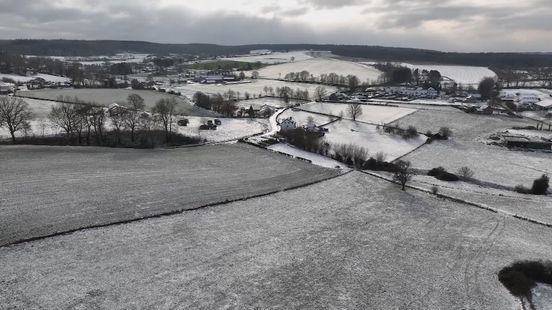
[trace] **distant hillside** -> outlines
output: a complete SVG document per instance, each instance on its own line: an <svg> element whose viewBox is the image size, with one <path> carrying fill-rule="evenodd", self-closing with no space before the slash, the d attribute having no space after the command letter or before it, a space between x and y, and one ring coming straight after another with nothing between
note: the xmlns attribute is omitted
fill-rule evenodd
<svg viewBox="0 0 552 310"><path fill-rule="evenodd" d="M265 44L230 46L226 46L211 44L165 44L137 41L111 41L107 40L99 41L69 40L0 40L0 49L5 51L30 55L53 56L82 56L111 55L121 52L149 53L162 55L171 53L199 55L204 56L215 56L243 54L255 49L270 49L276 51L299 50L303 49L322 50L330 51L339 56L368 59L379 61L432 62L446 64L469 65L493 67L552 67L552 54L526 53L453 53L419 49L372 46L350 45L283 44Z"/></svg>

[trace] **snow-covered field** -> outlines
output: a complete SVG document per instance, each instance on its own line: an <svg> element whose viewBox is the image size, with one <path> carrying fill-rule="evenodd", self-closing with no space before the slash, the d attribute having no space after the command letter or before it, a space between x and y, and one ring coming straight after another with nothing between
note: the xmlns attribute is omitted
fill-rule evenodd
<svg viewBox="0 0 552 310"><path fill-rule="evenodd" d="M250 83L230 84L202 84L196 83L175 87L175 89L179 90L181 93L191 99L195 93L199 91L211 94L221 94L231 90L235 92L240 92L240 98L244 98L245 92L258 95L260 94L264 94L264 87L272 87L275 92L277 87L289 87L294 90L300 89L303 90L308 90L311 98L314 98L314 91L320 85L303 83L297 83L269 80L255 80ZM328 93L336 92L337 88L329 86L324 86Z"/></svg>
<svg viewBox="0 0 552 310"><path fill-rule="evenodd" d="M426 140L426 136L419 136L412 139L406 140L399 136L387 134L377 130L376 126L368 124L356 122L349 120L342 120L324 127L329 129L324 138L326 141L332 144L354 144L366 148L371 156L375 156L377 152L382 152L386 155L386 159L390 161L402 156L424 144Z"/></svg>
<svg viewBox="0 0 552 310"><path fill-rule="evenodd" d="M142 63L146 58L150 54L123 53L120 53L113 56L103 56L81 57L57 56L42 56L26 55L25 57L31 58L34 57L44 57L69 63L79 63L85 65L102 65L106 63L110 64L127 63Z"/></svg>
<svg viewBox="0 0 552 310"><path fill-rule="evenodd" d="M373 105L362 105L362 115L358 116L357 120L364 122L367 122L375 124L387 124L415 112L415 109ZM332 103L324 103L315 102L303 105L299 108L314 112L338 116L339 116L342 111L344 118L349 118L348 111L348 104Z"/></svg>
<svg viewBox="0 0 552 310"><path fill-rule="evenodd" d="M69 78L46 74L42 74L40 73L35 75L29 76L23 76L11 74L8 74L0 73L0 80L4 79L5 78L13 80L20 83L25 83L37 78L43 78L45 81L55 83L62 83L69 82L72 80Z"/></svg>
<svg viewBox="0 0 552 310"><path fill-rule="evenodd" d="M534 310L552 310L552 286L544 284L539 284L534 288L532 289L533 297L533 303L536 309Z"/></svg>
<svg viewBox="0 0 552 310"><path fill-rule="evenodd" d="M56 233L78 228L139 218L179 210L195 208L208 204L276 191L337 175L338 171L325 169L303 162L243 144L233 144L190 148L145 150L90 147L13 146L0 146L2 173L0 180L0 245L24 239ZM1 299L6 296L0 292L0 305L6 304Z"/></svg>
<svg viewBox="0 0 552 310"><path fill-rule="evenodd" d="M34 120L30 121L31 126L31 130L27 135L33 135L33 134L38 136L56 134L60 132L60 129L52 125L47 119L47 117L51 110L52 106L56 105L57 103L52 101L31 99L24 98L23 100L28 103L30 109L33 115L33 119ZM4 139L10 137L10 133L6 127L0 127L0 139ZM23 136L25 132L19 132L15 133L17 137Z"/></svg>
<svg viewBox="0 0 552 310"><path fill-rule="evenodd" d="M470 85L478 85L480 81L487 77L497 78L496 73L486 67L466 66L444 65L423 65L406 63L402 63L402 65L411 68L412 70L419 69L419 71L425 70L429 71L432 70L436 70L440 72L442 76L447 77L465 86Z"/></svg>
<svg viewBox="0 0 552 310"><path fill-rule="evenodd" d="M81 100L87 102L94 102L105 106L118 102L125 102L130 94L139 94L144 100L145 105L148 110L152 108L158 100L165 98L175 98L178 102L177 108L179 113L186 115L207 116L214 116L216 113L202 109L192 105L188 99L182 96L177 96L149 90L115 89L45 89L41 90L23 91L17 93L21 96L33 97L50 100L55 100L60 96L73 98L77 97Z"/></svg>
<svg viewBox="0 0 552 310"><path fill-rule="evenodd" d="M252 119L246 118L242 119L220 118L222 125L218 126L216 130L199 130L199 126L207 123L208 120L214 120L214 118L202 117L184 117L189 120L189 124L186 126L178 126L177 132L189 136L198 136L205 140L208 142L221 142L233 140L268 131L269 127L268 120L264 119Z"/></svg>
<svg viewBox="0 0 552 310"><path fill-rule="evenodd" d="M413 191L401 192L396 185L353 171L341 177L304 188L166 217L89 230L0 249L0 272L2 279L0 302L5 308L85 309L90 308L122 309L165 308L242 308L429 309L482 309L493 310L516 309L520 304L497 280L497 271L517 260L548 258L552 250L550 229ZM262 161L258 164L248 156L236 170L237 174L231 178L221 172L198 169L178 153L166 164L144 173L144 167L139 167L141 177L131 177L136 165L129 165L122 155L106 157L124 175L114 179L115 174L103 175L69 174L73 180L86 179L86 184L70 183L71 188L103 189L109 196L105 201L106 216L112 216L114 201L122 202L133 190L143 195L133 198L143 206L158 199L158 207L172 200L185 205L188 199L204 194L218 194L218 185L204 183L204 175L212 173L211 181L245 189L248 184L243 177L261 176L258 170L251 172L251 165L276 168L270 172L280 171L281 166ZM34 191L35 202L28 196L22 196L28 203L21 210L34 210L33 205L44 205ZM156 194L152 187L169 187L166 196ZM275 154L285 163L302 166L300 162ZM32 173L27 180L49 185ZM142 166L151 156L140 156ZM105 164L95 160L95 170ZM202 190L194 193L187 185ZM88 211L80 205L79 212ZM32 182L22 189L36 185Z"/></svg>
<svg viewBox="0 0 552 310"><path fill-rule="evenodd" d="M284 143L280 143L269 146L268 149L274 151L284 153L290 155L294 157L299 157L305 159L311 160L314 165L320 166L328 168L334 168L338 167L341 169L348 169L348 167L342 163L321 155L305 151Z"/></svg>
<svg viewBox="0 0 552 310"><path fill-rule="evenodd" d="M284 78L285 75L291 72L300 72L305 70L316 77L318 77L323 74L335 73L339 75L354 75L358 77L361 82L375 83L382 73L382 72L369 65L335 59L329 58L314 58L308 60L270 66L258 70L261 77L268 78Z"/></svg>
<svg viewBox="0 0 552 310"><path fill-rule="evenodd" d="M453 139L448 141L437 141L425 146L406 156L406 160L410 160L414 168L430 169L441 166L452 172L463 166L468 166L475 172L476 178L485 181L512 187L519 185L530 187L533 181L538 178L543 174L552 175L552 157L550 153L534 152L511 151L503 147L493 146L475 142L463 141Z"/></svg>
<svg viewBox="0 0 552 310"><path fill-rule="evenodd" d="M227 60L245 62L250 62L254 63L259 62L265 64L274 64L287 63L292 61L292 57L296 61L301 61L313 58L309 54L308 56L308 51L291 51L289 52L275 52L271 54L267 55L247 55L225 58L221 60Z"/></svg>

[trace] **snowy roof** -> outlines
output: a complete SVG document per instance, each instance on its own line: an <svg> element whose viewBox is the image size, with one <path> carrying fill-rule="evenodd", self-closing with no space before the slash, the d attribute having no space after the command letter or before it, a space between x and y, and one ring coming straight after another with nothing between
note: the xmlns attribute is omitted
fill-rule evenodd
<svg viewBox="0 0 552 310"><path fill-rule="evenodd" d="M547 108L552 107L552 99L546 99L535 103L535 105L545 108Z"/></svg>

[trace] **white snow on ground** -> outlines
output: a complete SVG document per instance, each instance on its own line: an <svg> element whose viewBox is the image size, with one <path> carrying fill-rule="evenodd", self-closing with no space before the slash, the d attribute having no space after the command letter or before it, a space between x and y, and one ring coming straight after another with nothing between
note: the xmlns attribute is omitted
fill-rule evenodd
<svg viewBox="0 0 552 310"><path fill-rule="evenodd" d="M103 56L81 57L55 56L45 56L25 55L25 57L31 58L35 57L48 58L65 62L74 63L79 63L85 65L102 65L106 63L112 64L125 63L142 63L149 54L120 53L113 56Z"/></svg>
<svg viewBox="0 0 552 310"><path fill-rule="evenodd" d="M296 61L301 61L313 58L309 54L308 56L308 51L291 51L289 52L275 52L269 55L247 55L225 58L221 60L227 60L245 62L254 62L252 63L260 62L266 64L275 64L291 62L292 58Z"/></svg>
<svg viewBox="0 0 552 310"><path fill-rule="evenodd" d="M189 136L198 136L208 141L206 142L224 142L237 139L267 131L269 126L267 120L261 119L242 119L220 118L222 125L218 126L216 130L199 130L199 126L205 123L209 120L214 120L214 118L202 117L193 117L185 116L189 121L188 126L178 126L177 132Z"/></svg>
<svg viewBox="0 0 552 310"><path fill-rule="evenodd" d="M317 154L298 149L294 147L284 143L280 143L273 145L269 146L268 149L273 151L280 152L297 157L307 159L312 161L312 164L328 168L334 168L338 167L341 169L347 169L347 166L339 162L327 157Z"/></svg>
<svg viewBox="0 0 552 310"><path fill-rule="evenodd" d="M539 283L536 287L532 289L533 297L533 302L535 306L536 310L552 310L552 286L544 284Z"/></svg>
<svg viewBox="0 0 552 310"><path fill-rule="evenodd" d="M513 95L519 94L522 95L532 95L537 96L542 99L546 98L550 98L550 94L539 89L526 89L520 88L518 89L502 89L500 92L501 95L506 95L504 94Z"/></svg>
<svg viewBox="0 0 552 310"><path fill-rule="evenodd" d="M261 77L268 78L284 78L285 75L291 72L300 72L305 70L316 77L318 77L323 74L335 73L339 75L354 75L358 77L361 82L365 82L369 81L371 83L376 82L382 73L382 72L371 66L363 64L335 59L327 58L314 58L308 60L265 67L259 70L258 71Z"/></svg>
<svg viewBox="0 0 552 310"><path fill-rule="evenodd" d="M387 124L417 111L414 109L384 106L368 105L362 105L362 115L356 118L359 121L377 124ZM314 102L301 106L301 109L326 114L339 116L342 111L345 118L349 118L348 113L348 104L336 103L322 103Z"/></svg>
<svg viewBox="0 0 552 310"><path fill-rule="evenodd" d="M406 140L399 136L391 135L378 131L374 125L356 122L349 120L342 120L324 127L329 130L324 139L331 144L354 144L366 148L372 157L378 152L382 152L386 154L386 160L391 161L406 154L411 151L424 144L427 138L421 135L412 139Z"/></svg>
<svg viewBox="0 0 552 310"><path fill-rule="evenodd" d="M320 85L313 84L288 82L269 80L254 80L250 83L230 84L206 84L192 83L176 87L174 88L189 98L192 98L195 93L199 91L210 94L221 94L231 90L235 92L240 92L240 97L241 99L245 98L244 93L248 92L252 95L264 94L264 87L272 87L275 91L277 87L282 87L287 86L294 90L300 89L309 91L309 95L314 99L314 90ZM329 94L330 93L337 91L337 88L329 86L324 86Z"/></svg>
<svg viewBox="0 0 552 310"><path fill-rule="evenodd" d="M328 123L338 118L336 117L332 117L301 111L293 111L291 108L279 115L278 119L280 122L284 119L292 117L299 127L307 124L309 117L312 117L316 126L320 126Z"/></svg>
<svg viewBox="0 0 552 310"><path fill-rule="evenodd" d="M6 74L0 73L0 79L1 81L4 77L5 78L11 79L17 82L24 83L25 83L34 79L39 78L43 78L46 82L61 83L69 82L72 80L69 78L46 74L40 74L29 76L23 76L11 74Z"/></svg>
<svg viewBox="0 0 552 310"><path fill-rule="evenodd" d="M479 84L480 81L485 78L488 77L496 78L498 76L493 71L485 67L467 66L443 65L422 65L418 64L402 63L402 65L410 68L413 70L418 69L419 71L426 70L436 70L440 72L443 77L447 77L455 81L460 84L467 85L474 85Z"/></svg>

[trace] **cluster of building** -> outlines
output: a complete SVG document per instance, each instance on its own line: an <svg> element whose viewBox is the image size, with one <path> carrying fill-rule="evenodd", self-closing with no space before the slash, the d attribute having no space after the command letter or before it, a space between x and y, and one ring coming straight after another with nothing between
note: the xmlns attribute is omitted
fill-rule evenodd
<svg viewBox="0 0 552 310"><path fill-rule="evenodd" d="M500 93L499 98L504 102L511 105L516 107L520 110L552 110L552 95L544 95L546 94L539 95L534 92L524 92L520 91L516 92L508 91L504 91Z"/></svg>

